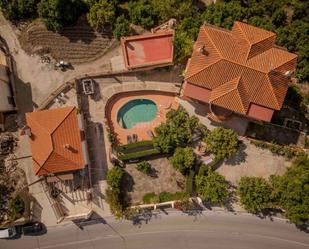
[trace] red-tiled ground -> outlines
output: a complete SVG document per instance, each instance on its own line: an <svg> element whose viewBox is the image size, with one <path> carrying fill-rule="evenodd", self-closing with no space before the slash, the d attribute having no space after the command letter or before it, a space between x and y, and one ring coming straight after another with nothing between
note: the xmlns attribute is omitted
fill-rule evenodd
<svg viewBox="0 0 309 249"><path fill-rule="evenodd" d="M140 92L126 93L122 93L116 96L106 107L107 115L111 130L117 135L118 140L120 144L127 144L127 136L129 135L138 134L138 141L145 140L152 140L147 133L148 130L152 130L154 132L155 127L166 120L166 113L173 108L174 109L178 108L178 104L175 100L175 96L167 93L154 91L138 91ZM120 126L117 121L117 114L119 109L125 104L131 100L140 98L149 99L155 102L158 109L157 116L153 121L138 124L130 129L125 129Z"/></svg>
<svg viewBox="0 0 309 249"><path fill-rule="evenodd" d="M173 35L172 31L167 33L164 33L147 35L130 37L124 39L122 44L123 46L123 50L126 62L129 68L134 68L138 67L151 65L165 63L172 63L173 57Z"/></svg>

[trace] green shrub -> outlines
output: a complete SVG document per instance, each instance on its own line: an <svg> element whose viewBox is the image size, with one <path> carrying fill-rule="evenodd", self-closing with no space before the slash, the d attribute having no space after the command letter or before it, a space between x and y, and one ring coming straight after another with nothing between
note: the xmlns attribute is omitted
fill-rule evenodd
<svg viewBox="0 0 309 249"><path fill-rule="evenodd" d="M150 163L146 161L141 161L143 162L138 163L136 168L138 168L136 169L144 173L145 174L149 174L151 171L151 165Z"/></svg>
<svg viewBox="0 0 309 249"><path fill-rule="evenodd" d="M158 201L158 196L153 192L149 193L148 193L143 196L143 203L146 204L157 203Z"/></svg>
<svg viewBox="0 0 309 249"><path fill-rule="evenodd" d="M119 167L115 166L107 172L107 184L114 190L120 192L120 187L122 178L124 174L124 171Z"/></svg>
<svg viewBox="0 0 309 249"><path fill-rule="evenodd" d="M20 196L15 197L17 198L12 199L10 203L9 202L10 218L13 220L15 220L21 217L22 217L23 214L25 210L25 204L23 200Z"/></svg>
<svg viewBox="0 0 309 249"><path fill-rule="evenodd" d="M111 213L117 218L122 218L124 209L124 206L121 199L120 193L114 189L108 187L106 191L106 200L108 203L110 207Z"/></svg>

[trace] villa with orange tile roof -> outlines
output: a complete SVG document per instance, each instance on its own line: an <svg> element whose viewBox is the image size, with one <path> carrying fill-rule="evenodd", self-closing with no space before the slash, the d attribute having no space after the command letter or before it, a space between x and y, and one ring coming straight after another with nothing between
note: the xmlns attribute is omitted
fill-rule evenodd
<svg viewBox="0 0 309 249"><path fill-rule="evenodd" d="M223 110L230 114L237 114L257 120L270 121L275 110L281 110L290 81L290 77L295 68L297 61L297 55L287 52L284 48L275 46L276 34L241 22L235 22L231 31L205 24L200 29L199 35L193 49L192 56L187 65L185 75L185 81L183 85L182 94L182 98L193 100L204 103L209 106L210 111L209 118L215 121L219 121L224 119L224 115L216 114L216 110Z"/></svg>
<svg viewBox="0 0 309 249"><path fill-rule="evenodd" d="M36 175L40 176L44 175L60 173L84 169L89 162L82 118L75 107L63 107L65 108L54 109L34 112L26 114L27 127L28 131L25 132L29 137L32 153L33 165L33 169Z"/></svg>

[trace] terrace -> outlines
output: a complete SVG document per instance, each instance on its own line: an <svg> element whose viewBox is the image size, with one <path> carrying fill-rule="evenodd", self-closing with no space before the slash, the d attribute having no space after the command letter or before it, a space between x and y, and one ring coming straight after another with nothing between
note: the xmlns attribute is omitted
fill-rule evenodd
<svg viewBox="0 0 309 249"><path fill-rule="evenodd" d="M170 93L155 91L137 91L139 92L121 93L114 97L108 104L106 108L107 116L111 130L117 137L118 144L127 144L133 142L144 140L151 140L155 129L160 123L165 121L167 112L172 109L177 109L178 104L175 100L175 95Z"/></svg>

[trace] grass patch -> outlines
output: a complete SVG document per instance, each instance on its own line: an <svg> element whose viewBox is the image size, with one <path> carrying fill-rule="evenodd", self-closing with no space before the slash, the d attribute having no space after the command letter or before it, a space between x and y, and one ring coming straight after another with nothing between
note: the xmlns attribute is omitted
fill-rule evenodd
<svg viewBox="0 0 309 249"><path fill-rule="evenodd" d="M161 153L159 150L155 149L151 149L147 150L141 151L125 154L117 156L119 157L117 158L122 161L127 161L132 159L136 159L143 158L148 156L157 155Z"/></svg>
<svg viewBox="0 0 309 249"><path fill-rule="evenodd" d="M152 192L144 195L143 200L144 204L160 203L177 200L182 200L185 198L189 197L188 193L184 192L177 192L173 193L167 192L163 191L165 192L162 192L158 195Z"/></svg>

